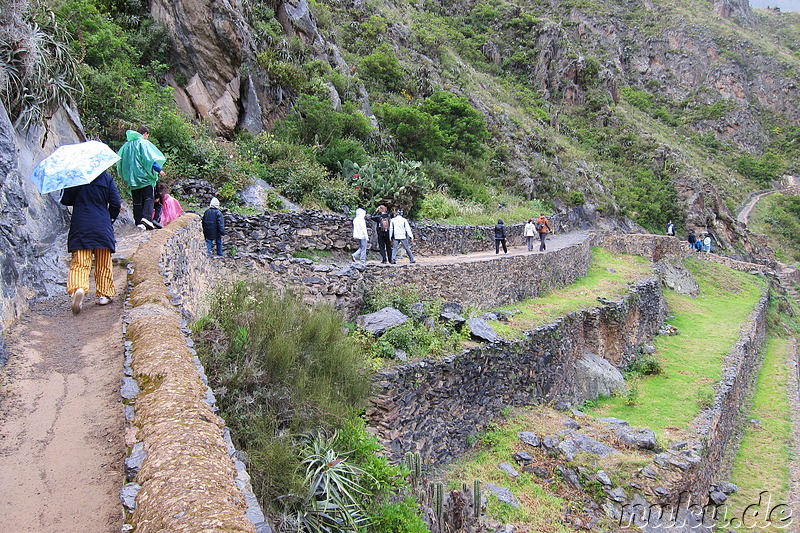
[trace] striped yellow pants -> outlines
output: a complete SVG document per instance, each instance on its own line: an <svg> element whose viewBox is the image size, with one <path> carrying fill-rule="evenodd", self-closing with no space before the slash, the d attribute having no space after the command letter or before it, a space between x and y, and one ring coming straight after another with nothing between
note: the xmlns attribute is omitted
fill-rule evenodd
<svg viewBox="0 0 800 533"><path fill-rule="evenodd" d="M108 298L113 298L115 294L111 255L111 251L107 249L97 249L93 250L80 250L73 252L70 264L67 281L67 293L71 295L80 287L87 295L89 291L89 279L92 263L92 254L95 258L95 277L96 293L98 297L104 296Z"/></svg>

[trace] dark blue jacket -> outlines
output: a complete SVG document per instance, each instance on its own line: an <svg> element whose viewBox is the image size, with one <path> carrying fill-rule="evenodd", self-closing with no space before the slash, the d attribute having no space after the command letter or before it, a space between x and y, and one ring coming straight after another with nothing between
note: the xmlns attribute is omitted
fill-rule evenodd
<svg viewBox="0 0 800 533"><path fill-rule="evenodd" d="M204 238L208 240L218 240L223 235L225 235L224 222L224 218L221 211L214 207L210 207L204 214L202 220L202 225Z"/></svg>
<svg viewBox="0 0 800 533"><path fill-rule="evenodd" d="M115 249L115 238L112 224L119 214L121 206L121 201L119 193L113 178L109 173L104 172L89 184L63 189L61 204L73 207L68 238L68 251L103 249L109 249L113 253Z"/></svg>

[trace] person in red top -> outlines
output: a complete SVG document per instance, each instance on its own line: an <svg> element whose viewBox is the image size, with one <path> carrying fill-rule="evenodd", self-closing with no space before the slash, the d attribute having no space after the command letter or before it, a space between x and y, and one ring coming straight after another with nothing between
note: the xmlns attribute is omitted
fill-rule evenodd
<svg viewBox="0 0 800 533"><path fill-rule="evenodd" d="M546 250L545 240L548 233L552 232L552 228L546 216L542 213L538 219L534 223L539 235L540 245L539 252Z"/></svg>

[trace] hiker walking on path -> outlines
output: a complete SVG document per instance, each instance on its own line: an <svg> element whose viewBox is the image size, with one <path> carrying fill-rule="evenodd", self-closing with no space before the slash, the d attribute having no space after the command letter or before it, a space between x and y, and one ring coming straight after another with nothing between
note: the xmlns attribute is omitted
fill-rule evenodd
<svg viewBox="0 0 800 533"><path fill-rule="evenodd" d="M666 234L669 236L674 236L675 234L675 229L672 220L670 220L667 225L666 228Z"/></svg>
<svg viewBox="0 0 800 533"><path fill-rule="evenodd" d="M413 235L409 223L403 216L402 210L398 210L395 217L391 220L390 229L390 238L394 239L394 243L392 251L391 265L396 263L398 247L402 244L410 261L412 264L416 262L410 248L409 241L413 241Z"/></svg>
<svg viewBox="0 0 800 533"><path fill-rule="evenodd" d="M219 209L220 203L216 197L213 197L210 202L210 206L203 215L202 222L202 227L208 254L212 256L212 245L216 245L216 254L219 258L223 256L222 247L222 238L225 234L224 221L224 217Z"/></svg>
<svg viewBox="0 0 800 533"><path fill-rule="evenodd" d="M529 219L525 225L523 233L525 237L528 251L532 251L533 247L534 239L536 235L536 228L533 219Z"/></svg>
<svg viewBox="0 0 800 533"><path fill-rule="evenodd" d="M367 230L365 217L366 213L365 209L357 208L355 217L352 222L353 224L353 238L359 241L359 247L357 251L351 255L354 262L359 261L362 263L366 263L366 254L369 236Z"/></svg>
<svg viewBox="0 0 800 533"><path fill-rule="evenodd" d="M392 256L390 232L391 218L385 205L380 205L370 219L376 223L376 229L378 245L382 260L382 263L392 262Z"/></svg>
<svg viewBox="0 0 800 533"><path fill-rule="evenodd" d="M505 228L503 220L499 219L497 224L494 229L495 239L495 244L496 254L499 254L500 245L502 245L503 250L507 255L506 237Z"/></svg>
<svg viewBox="0 0 800 533"><path fill-rule="evenodd" d="M543 212L535 222L535 227L538 232L540 241L540 246L539 251L541 252L546 250L545 240L548 233L552 232L552 228L547 218Z"/></svg>
<svg viewBox="0 0 800 533"><path fill-rule="evenodd" d="M154 211L154 189L159 177L164 177L165 173L162 168L167 159L149 139L150 131L146 126L140 126L137 131L127 129L126 136L127 140L117 153L121 159L117 163L117 170L131 189L134 223L142 229L156 229L162 226L150 219Z"/></svg>
<svg viewBox="0 0 800 533"><path fill-rule="evenodd" d="M113 177L107 172L103 172L89 184L64 189L61 199L61 204L73 207L68 238L68 251L72 253L68 274L66 291L73 297L71 309L75 315L81 312L84 297L89 291L89 277L92 265L92 255L95 259L95 286L98 305L106 305L112 302L115 293L111 254L115 251L116 242L112 225L119 214L121 206L121 199Z"/></svg>

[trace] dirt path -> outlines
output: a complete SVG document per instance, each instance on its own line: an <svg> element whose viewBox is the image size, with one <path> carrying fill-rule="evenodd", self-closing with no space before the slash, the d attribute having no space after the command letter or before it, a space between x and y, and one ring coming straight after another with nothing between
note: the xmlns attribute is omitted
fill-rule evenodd
<svg viewBox="0 0 800 533"><path fill-rule="evenodd" d="M80 315L72 315L68 295L39 302L7 332L9 362L0 371L0 532L118 532L122 524L122 509L118 494L123 483L124 421L119 392L123 356L122 315L126 284L126 268L115 261L115 281L117 296L112 304L102 307L95 305L93 285ZM115 259L128 253L142 237L132 234L121 240Z"/></svg>
<svg viewBox="0 0 800 533"><path fill-rule="evenodd" d="M546 252L538 252L539 241L537 236L534 245L534 251L529 252L525 244L518 246L508 247L508 253L504 254L501 249L500 254L494 254L494 242L487 243L487 250L466 254L434 256L421 256L415 253L415 259L418 265L437 265L452 264L479 261L492 260L502 257L507 257L521 255L545 253L554 251L581 243L588 238L588 234L584 232L572 232L568 233L550 235L546 241ZM404 250L400 247L397 265L405 265L409 263ZM380 260L368 260L367 262L370 266L381 265ZM384 268L393 268L394 265L383 264ZM414 253L413 242L411 246L412 253Z"/></svg>

